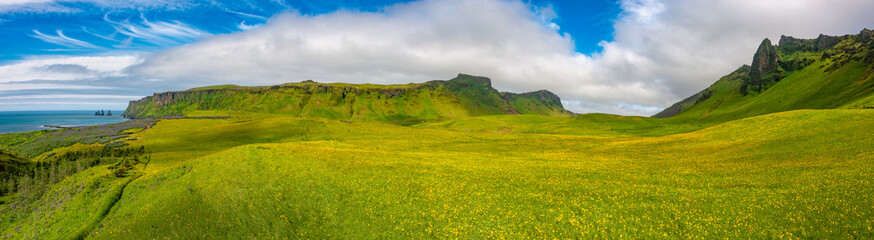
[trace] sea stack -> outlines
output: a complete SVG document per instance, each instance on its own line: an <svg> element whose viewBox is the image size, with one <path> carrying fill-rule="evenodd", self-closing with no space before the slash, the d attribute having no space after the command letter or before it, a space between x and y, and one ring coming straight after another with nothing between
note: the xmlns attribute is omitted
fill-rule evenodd
<svg viewBox="0 0 874 240"><path fill-rule="evenodd" d="M112 116L111 110L107 110L107 115L105 116Z"/></svg>

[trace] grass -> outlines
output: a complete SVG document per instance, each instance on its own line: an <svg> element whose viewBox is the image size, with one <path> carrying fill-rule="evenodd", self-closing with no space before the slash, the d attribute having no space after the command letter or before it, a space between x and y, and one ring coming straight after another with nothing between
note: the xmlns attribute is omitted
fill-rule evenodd
<svg viewBox="0 0 874 240"><path fill-rule="evenodd" d="M155 153L147 171L124 187L123 194L87 236L94 239L146 238L644 238L872 238L874 223L871 146L874 110L805 110L770 114L711 126L675 125L656 119L598 115L564 118L521 115L481 117L405 127L381 123L290 117L267 117L256 119L166 119L136 135L131 147L144 146ZM70 235L88 227L86 220L101 208L95 203L84 212L73 208L56 209L53 215L35 215L10 222L2 233L27 238L29 233ZM81 173L52 189L63 189L81 182L99 182L108 170L96 168L91 175ZM65 204L86 205L85 196L112 197L107 188L98 195L77 194ZM491 131L497 122L506 124L511 131ZM471 132L446 130L459 127L480 129ZM31 230L16 234L15 224ZM547 134L533 133L539 129L554 129ZM127 180L118 179L104 185L120 184ZM36 227L48 221L52 228ZM68 221L72 215L83 221Z"/></svg>
<svg viewBox="0 0 874 240"><path fill-rule="evenodd" d="M474 117L423 123L415 126L419 128L440 129L469 132L492 133L525 133L548 134L601 136L661 136L692 131L716 124L711 123L684 122L673 119L660 119L630 116L622 116L606 114L585 114L569 118L565 117L534 115L495 115Z"/></svg>
<svg viewBox="0 0 874 240"><path fill-rule="evenodd" d="M0 211L0 230L3 238L26 239L67 239L86 234L91 230L84 227L102 220L101 211L106 211L114 204L108 204L113 193L124 187L129 180L135 177L117 178L105 167L97 167L79 173L53 186L39 201L26 205L6 204Z"/></svg>

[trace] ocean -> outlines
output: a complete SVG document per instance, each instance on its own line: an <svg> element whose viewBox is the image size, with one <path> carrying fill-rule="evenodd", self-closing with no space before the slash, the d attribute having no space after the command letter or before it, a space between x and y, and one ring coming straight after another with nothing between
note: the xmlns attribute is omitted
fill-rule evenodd
<svg viewBox="0 0 874 240"><path fill-rule="evenodd" d="M128 120L121 116L123 110L111 110L114 116L94 116L94 110L58 110L56 111L0 111L0 133L6 133L32 131L51 129L43 126L48 125L62 126L66 127L73 126L83 126L104 124L122 122Z"/></svg>

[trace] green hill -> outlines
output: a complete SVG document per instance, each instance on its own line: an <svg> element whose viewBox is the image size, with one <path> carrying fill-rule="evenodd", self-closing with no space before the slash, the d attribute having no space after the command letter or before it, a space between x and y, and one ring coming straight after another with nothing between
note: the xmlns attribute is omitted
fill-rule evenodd
<svg viewBox="0 0 874 240"><path fill-rule="evenodd" d="M751 66L743 66L722 78L709 87L671 106L652 117L661 118L667 117L721 122L770 113L799 109L868 108L874 107L874 41L871 30L865 29L858 34L835 37L822 35L815 39L799 39L783 36L776 47L766 38L755 53Z"/></svg>
<svg viewBox="0 0 874 240"><path fill-rule="evenodd" d="M446 81L437 80L418 84L392 85L326 83L319 83L308 81L265 87L242 87L234 85L225 85L190 89L185 91L158 93L130 103L125 113L125 117L138 118L157 117L171 115L185 115L204 110L235 111L271 113L293 116L356 120L398 122L500 114L532 114L566 116L572 114L563 108L559 98L554 94L545 90L520 94L500 92L491 87L490 78L459 74L456 78Z"/></svg>

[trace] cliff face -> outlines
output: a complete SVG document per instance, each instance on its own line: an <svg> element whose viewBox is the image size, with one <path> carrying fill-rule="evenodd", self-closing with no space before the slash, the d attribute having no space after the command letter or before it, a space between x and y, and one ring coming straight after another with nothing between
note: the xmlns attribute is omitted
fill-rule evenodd
<svg viewBox="0 0 874 240"><path fill-rule="evenodd" d="M124 115L130 118L143 118L173 115L183 115L200 110L223 110L277 113L295 116L376 121L407 121L498 114L522 114L571 115L562 106L557 96L545 90L524 94L500 93L492 87L490 78L460 74L456 78L445 81L436 80L420 84L394 85L344 84L325 84L308 81L265 87L248 87L228 86L217 88L206 87L183 91L158 93L137 101L131 101Z"/></svg>

